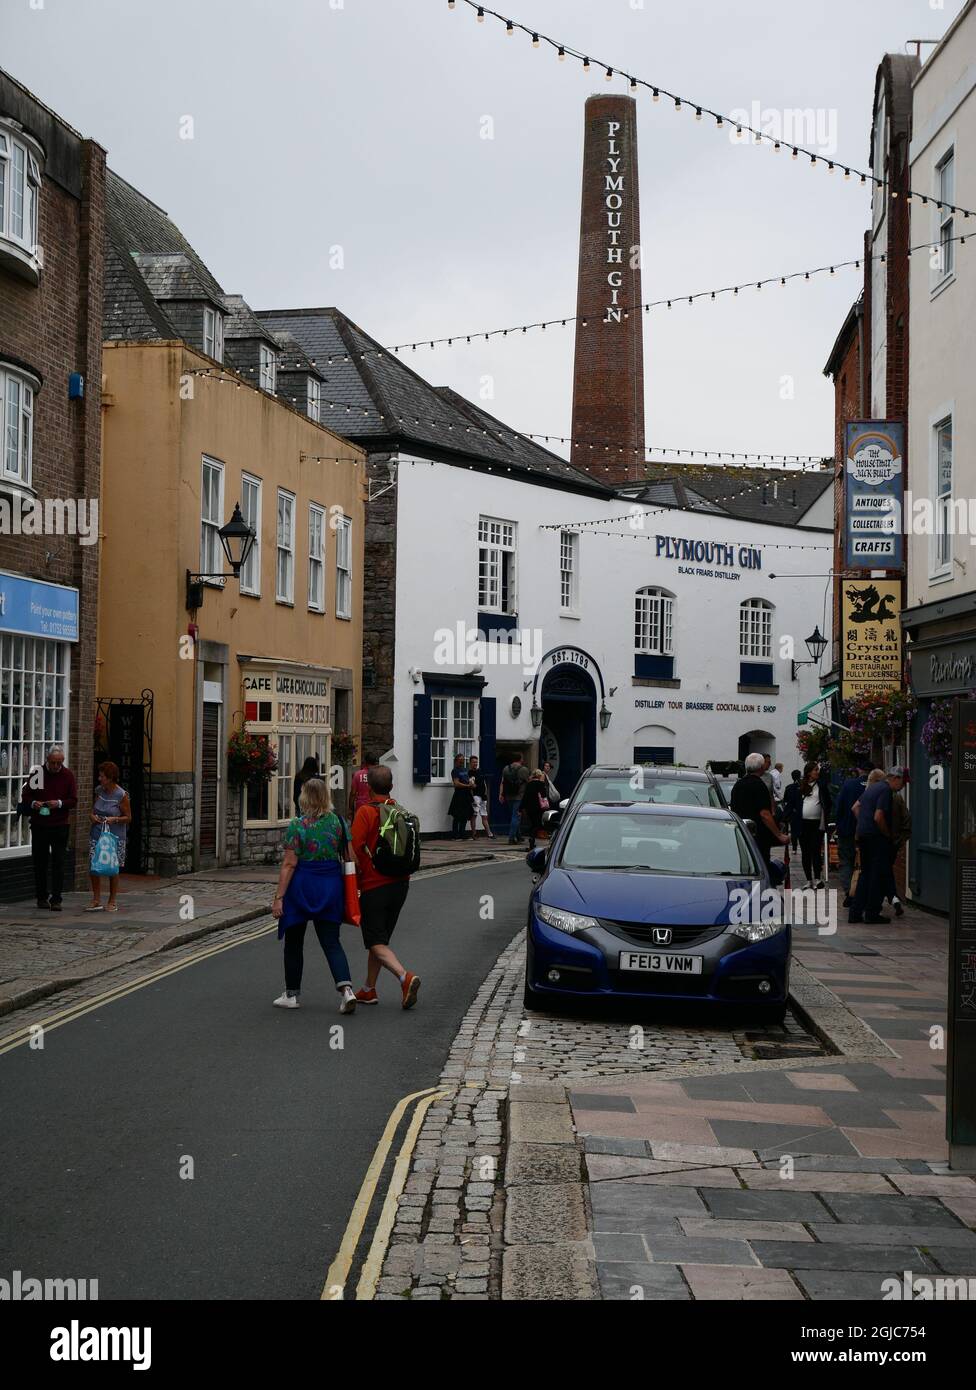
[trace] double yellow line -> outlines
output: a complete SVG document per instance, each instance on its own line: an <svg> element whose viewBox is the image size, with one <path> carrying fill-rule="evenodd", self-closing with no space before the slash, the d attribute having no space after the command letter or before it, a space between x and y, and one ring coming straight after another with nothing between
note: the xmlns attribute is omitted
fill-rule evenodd
<svg viewBox="0 0 976 1390"><path fill-rule="evenodd" d="M417 1101L396 1159L377 1225L356 1289L356 1300L373 1299L394 1223L398 1200L406 1184L410 1163L424 1118L432 1103L450 1093L429 1088L404 1096L393 1109L367 1169L338 1252L329 1269L320 1300L342 1301L348 1277L376 1191L403 1116L413 1103ZM133 980L72 1005L0 1038L0 1056L29 1043L36 1035L54 1030L195 964L264 937L277 929L277 922L267 923L228 942L210 946Z"/></svg>
<svg viewBox="0 0 976 1390"><path fill-rule="evenodd" d="M389 1185L371 1245L362 1268L356 1292L356 1302L373 1300L395 1219L398 1200L406 1184L410 1162L425 1115L432 1104L449 1093L430 1088L403 1097L393 1109L371 1160L351 1213L339 1250L329 1269L320 1299L324 1301L341 1301L374 1195L400 1123L410 1104L418 1101L394 1165Z"/></svg>
<svg viewBox="0 0 976 1390"><path fill-rule="evenodd" d="M278 924L272 922L223 944L211 946L139 978L72 1005L53 1015L0 1038L0 1055L30 1042L39 1029L46 1033L197 963L258 939L276 929Z"/></svg>

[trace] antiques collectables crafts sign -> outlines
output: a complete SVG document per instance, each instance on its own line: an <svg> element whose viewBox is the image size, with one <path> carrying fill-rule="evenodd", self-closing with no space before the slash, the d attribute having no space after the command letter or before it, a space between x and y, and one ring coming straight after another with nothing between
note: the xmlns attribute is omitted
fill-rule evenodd
<svg viewBox="0 0 976 1390"><path fill-rule="evenodd" d="M845 569L900 571L904 565L903 514L904 480L904 426L896 422L849 422L845 430Z"/></svg>
<svg viewBox="0 0 976 1390"><path fill-rule="evenodd" d="M851 699L866 691L896 690L901 687L902 665L901 631L899 617L901 581L887 581L850 579L843 583L842 594L843 629L843 700Z"/></svg>

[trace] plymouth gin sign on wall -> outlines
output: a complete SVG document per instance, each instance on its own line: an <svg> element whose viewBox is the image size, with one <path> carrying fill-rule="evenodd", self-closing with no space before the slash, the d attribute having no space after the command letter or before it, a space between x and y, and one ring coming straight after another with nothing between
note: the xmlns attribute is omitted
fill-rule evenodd
<svg viewBox="0 0 976 1390"><path fill-rule="evenodd" d="M845 567L849 569L896 571L903 568L904 425L896 422L849 422L845 430Z"/></svg>

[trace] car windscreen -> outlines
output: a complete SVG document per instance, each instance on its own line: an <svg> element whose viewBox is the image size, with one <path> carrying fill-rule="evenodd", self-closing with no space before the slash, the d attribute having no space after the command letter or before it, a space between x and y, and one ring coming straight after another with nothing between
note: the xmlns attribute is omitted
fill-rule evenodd
<svg viewBox="0 0 976 1390"><path fill-rule="evenodd" d="M572 821L561 856L561 866L565 869L611 869L640 870L687 876L719 876L752 877L758 872L744 834L733 820L705 818L696 816L581 811Z"/></svg>
<svg viewBox="0 0 976 1390"><path fill-rule="evenodd" d="M658 777L650 770L637 769L632 773L609 775L598 774L587 778L580 785L578 799L590 802L647 802L666 805L723 808L723 803L717 789L708 781L688 781Z"/></svg>

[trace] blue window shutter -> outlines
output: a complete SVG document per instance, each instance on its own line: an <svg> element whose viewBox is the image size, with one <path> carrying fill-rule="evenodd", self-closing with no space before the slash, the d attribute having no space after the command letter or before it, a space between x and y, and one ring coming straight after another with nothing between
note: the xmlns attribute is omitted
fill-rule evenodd
<svg viewBox="0 0 976 1390"><path fill-rule="evenodd" d="M495 771L496 745L496 698L481 697L480 706L480 736L479 751L480 767L487 778L492 779Z"/></svg>
<svg viewBox="0 0 976 1390"><path fill-rule="evenodd" d="M431 779L431 696L418 694L413 697L414 719L413 748L413 781L417 784L428 784Z"/></svg>

